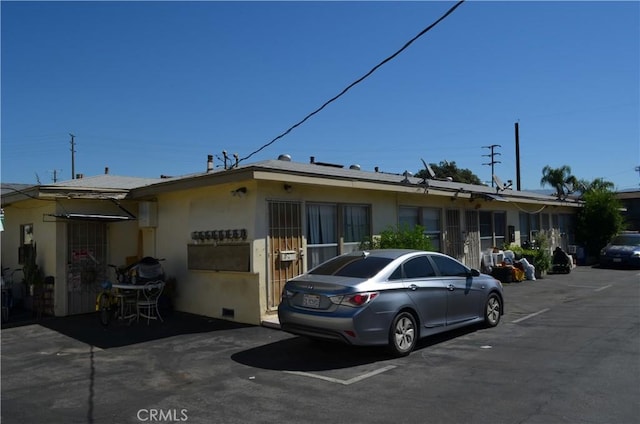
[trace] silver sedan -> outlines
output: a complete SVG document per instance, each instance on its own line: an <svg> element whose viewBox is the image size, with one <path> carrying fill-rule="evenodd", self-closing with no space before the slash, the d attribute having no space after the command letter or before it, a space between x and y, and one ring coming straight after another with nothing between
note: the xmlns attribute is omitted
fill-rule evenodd
<svg viewBox="0 0 640 424"><path fill-rule="evenodd" d="M420 338L480 322L491 328L498 324L503 313L503 289L499 281L474 269L470 269L453 258L440 253L411 250L392 249L354 252L336 257L285 283L278 311L281 328L290 333L317 339L335 340L354 345L387 345L395 356L405 356L411 352Z"/></svg>

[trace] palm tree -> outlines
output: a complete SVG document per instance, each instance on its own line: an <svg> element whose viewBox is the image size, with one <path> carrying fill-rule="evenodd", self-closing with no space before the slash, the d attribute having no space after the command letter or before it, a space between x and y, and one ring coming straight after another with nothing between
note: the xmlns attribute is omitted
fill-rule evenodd
<svg viewBox="0 0 640 424"><path fill-rule="evenodd" d="M609 192L613 191L615 187L614 183L603 179L604 178L597 178L590 182L586 180L580 180L580 190L583 195L589 192L598 191L604 191Z"/></svg>
<svg viewBox="0 0 640 424"><path fill-rule="evenodd" d="M564 165L559 168L552 168L549 166L545 166L542 171L543 176L540 181L541 186L550 185L556 190L556 196L561 199L565 198L579 188L579 182L577 178L571 174L571 169L568 165Z"/></svg>

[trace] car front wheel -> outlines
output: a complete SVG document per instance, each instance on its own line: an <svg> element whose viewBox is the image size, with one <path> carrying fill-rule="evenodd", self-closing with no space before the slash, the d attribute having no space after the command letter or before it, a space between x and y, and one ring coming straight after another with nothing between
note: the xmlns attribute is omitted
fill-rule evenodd
<svg viewBox="0 0 640 424"><path fill-rule="evenodd" d="M396 356L406 356L413 350L417 342L418 332L415 318L410 312L402 312L394 318L391 327L389 337L389 348L392 354Z"/></svg>
<svg viewBox="0 0 640 424"><path fill-rule="evenodd" d="M485 323L487 327L493 327L497 326L499 322L501 317L502 309L501 300L499 296L495 294L491 294L486 302L485 309Z"/></svg>

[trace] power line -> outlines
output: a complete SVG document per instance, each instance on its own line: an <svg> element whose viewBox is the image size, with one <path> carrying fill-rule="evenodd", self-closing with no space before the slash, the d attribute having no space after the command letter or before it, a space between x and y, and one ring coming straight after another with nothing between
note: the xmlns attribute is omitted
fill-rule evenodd
<svg viewBox="0 0 640 424"><path fill-rule="evenodd" d="M393 54L385 59L360 78L352 83L344 89L337 95L327 101L320 107L306 116L300 121L292 126L284 132L248 155L238 160L236 164L249 158L275 143L275 142L288 134L293 130L305 122L310 118L321 111L327 106L342 96L353 87L361 82L375 72L379 68L396 57L407 48L415 41L434 27L456 10L465 0L461 0L438 19L420 32L420 33L410 40L401 48Z"/></svg>

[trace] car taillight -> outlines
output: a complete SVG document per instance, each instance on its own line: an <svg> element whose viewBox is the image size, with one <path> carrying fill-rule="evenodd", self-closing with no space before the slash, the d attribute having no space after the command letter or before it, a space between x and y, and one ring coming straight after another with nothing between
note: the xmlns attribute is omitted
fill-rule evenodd
<svg viewBox="0 0 640 424"><path fill-rule="evenodd" d="M294 293L291 291L284 289L282 292L281 296L281 300L285 300L289 298L293 297Z"/></svg>
<svg viewBox="0 0 640 424"><path fill-rule="evenodd" d="M379 292L367 292L363 293L359 293L345 297L343 303L347 303L353 306L358 306L356 307L362 306L368 303L378 296Z"/></svg>

